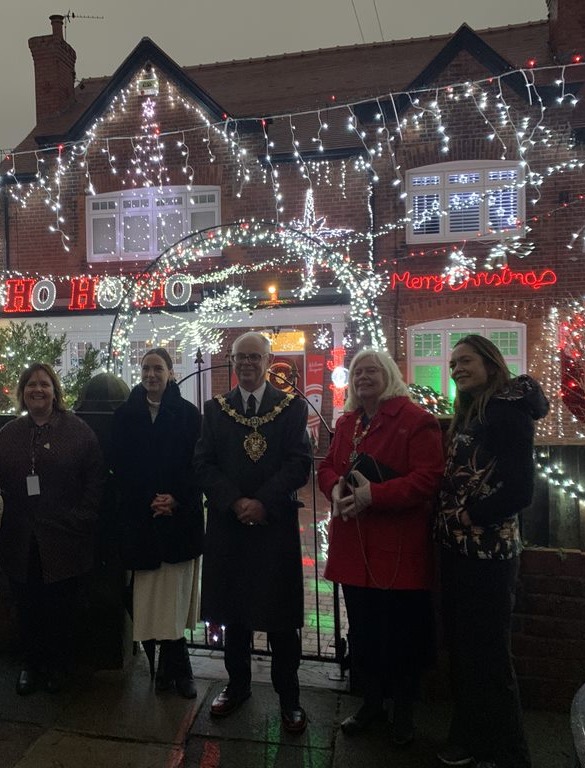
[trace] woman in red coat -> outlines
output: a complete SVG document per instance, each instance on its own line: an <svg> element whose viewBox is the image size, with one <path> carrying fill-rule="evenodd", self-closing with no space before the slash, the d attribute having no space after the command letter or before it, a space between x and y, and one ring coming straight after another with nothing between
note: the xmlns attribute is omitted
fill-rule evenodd
<svg viewBox="0 0 585 768"><path fill-rule="evenodd" d="M394 700L393 741L403 746L414 739L413 704L422 667L432 658L433 645L431 588L433 573L432 549L430 528L432 507L444 466L440 427L435 418L410 400L409 392L393 359L386 352L364 349L353 358L349 373L349 391L345 414L339 419L329 453L320 466L318 476L320 488L333 503L325 577L342 585L349 623L349 637L353 671L363 694L363 706L341 724L347 736L362 732L374 721L387 718L382 702L387 695Z"/></svg>

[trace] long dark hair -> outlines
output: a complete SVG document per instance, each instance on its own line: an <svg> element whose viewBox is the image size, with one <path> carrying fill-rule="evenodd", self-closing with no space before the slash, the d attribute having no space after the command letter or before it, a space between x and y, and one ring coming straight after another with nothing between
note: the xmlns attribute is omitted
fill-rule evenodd
<svg viewBox="0 0 585 768"><path fill-rule="evenodd" d="M508 367L502 354L495 344L485 337L475 334L471 334L462 338L455 344L454 349L463 344L470 346L483 360L488 376L488 380L484 389L479 393L461 393L457 390L454 402L454 415L449 432L450 434L469 425L472 420L477 417L482 422L485 418L485 410L488 402L493 395L502 390L509 384L511 377Z"/></svg>

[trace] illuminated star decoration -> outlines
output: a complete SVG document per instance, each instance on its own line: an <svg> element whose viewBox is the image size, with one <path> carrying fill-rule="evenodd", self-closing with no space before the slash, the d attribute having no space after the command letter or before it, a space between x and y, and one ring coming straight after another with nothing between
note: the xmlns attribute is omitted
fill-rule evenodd
<svg viewBox="0 0 585 768"><path fill-rule="evenodd" d="M163 313L173 321L173 326L166 327L162 330L172 330L172 337L178 341L178 351L186 351L191 354L198 350L212 354L218 353L222 350L224 332L220 326L227 324L234 312L248 311L253 308L252 296L248 290L237 286L229 286L226 290L213 296L208 296L201 301L197 309L197 316L193 319L185 319L180 315L174 315L167 312Z"/></svg>
<svg viewBox="0 0 585 768"><path fill-rule="evenodd" d="M315 348L325 350L330 348L331 344L331 337L329 329L328 329L323 326L322 325L318 332L314 334L314 344Z"/></svg>
<svg viewBox="0 0 585 768"><path fill-rule="evenodd" d="M442 272L442 276L448 285L458 285L468 280L475 269L476 261L474 258L467 257L462 250L458 249L451 252L449 259L449 263Z"/></svg>
<svg viewBox="0 0 585 768"><path fill-rule="evenodd" d="M306 193L303 219L293 219L288 226L318 242L324 243L328 240L337 240L354 230L338 228L334 229L326 227L326 217L321 217L317 219L315 214L314 195L312 187L308 188ZM313 256L309 255L305 258L305 272L303 278L303 283L298 292L299 299L309 298L317 294L319 288L314 273L315 261Z"/></svg>

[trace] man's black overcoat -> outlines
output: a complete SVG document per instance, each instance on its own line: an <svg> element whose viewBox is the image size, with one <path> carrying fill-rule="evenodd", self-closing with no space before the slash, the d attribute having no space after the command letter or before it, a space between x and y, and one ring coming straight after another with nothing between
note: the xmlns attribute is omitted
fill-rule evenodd
<svg viewBox="0 0 585 768"><path fill-rule="evenodd" d="M244 451L243 443L251 428L237 422L222 409L216 398L205 403L202 436L195 449L195 466L197 478L209 501L203 565L202 598L202 618L222 624L239 623L258 631L280 631L303 626L303 581L298 514L295 492L307 482L311 465L310 446L306 432L307 404L297 396L275 419L259 428L267 443L267 450L256 463ZM249 526L239 522L231 506L240 497L256 498L263 503L267 514L265 524ZM286 395L268 383L257 413L259 417L269 413ZM225 396L228 404L240 414L244 413L240 391L237 387Z"/></svg>

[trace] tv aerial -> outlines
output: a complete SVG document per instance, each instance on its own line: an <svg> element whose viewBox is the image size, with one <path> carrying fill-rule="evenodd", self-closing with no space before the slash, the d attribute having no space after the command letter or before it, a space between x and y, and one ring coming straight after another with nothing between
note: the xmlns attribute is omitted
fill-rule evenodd
<svg viewBox="0 0 585 768"><path fill-rule="evenodd" d="M84 15L78 14L73 11L69 9L65 15L64 13L64 31L66 34L67 25L71 23L72 21L77 19L94 20L104 20L105 16L89 15Z"/></svg>

